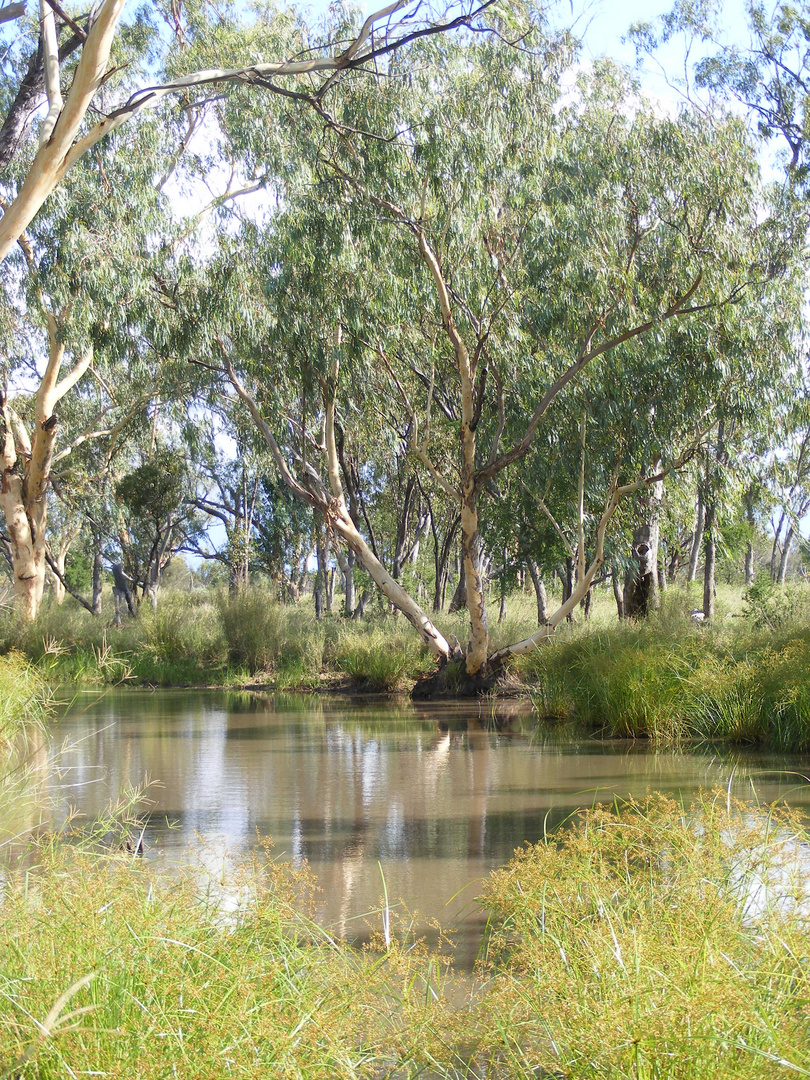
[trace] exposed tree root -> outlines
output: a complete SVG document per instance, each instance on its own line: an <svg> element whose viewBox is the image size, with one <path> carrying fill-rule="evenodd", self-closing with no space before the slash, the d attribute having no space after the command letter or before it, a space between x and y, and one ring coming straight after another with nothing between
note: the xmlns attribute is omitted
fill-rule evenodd
<svg viewBox="0 0 810 1080"><path fill-rule="evenodd" d="M525 691L525 685L498 662L488 664L472 677L466 673L464 660L454 659L440 666L434 673L417 681L411 692L411 699L419 701L441 699L468 699L491 695L508 697Z"/></svg>

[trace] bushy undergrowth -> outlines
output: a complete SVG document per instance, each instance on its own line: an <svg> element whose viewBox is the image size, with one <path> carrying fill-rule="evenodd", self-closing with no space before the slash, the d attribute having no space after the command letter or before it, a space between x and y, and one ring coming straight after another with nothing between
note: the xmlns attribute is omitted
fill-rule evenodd
<svg viewBox="0 0 810 1080"><path fill-rule="evenodd" d="M517 853L514 863L492 875L485 893L496 927L489 945L490 989L477 1014L478 1058L503 1061L502 1075L514 1078L545 1076L641 1080L645 1078L758 1080L807 1074L810 1069L810 982L806 944L810 909L806 857L808 836L790 817L771 817L745 806L727 806L725 796L706 797L687 811L662 795L609 812L598 808L584 815L576 827Z"/></svg>
<svg viewBox="0 0 810 1080"><path fill-rule="evenodd" d="M810 625L791 622L777 630L759 629L745 619L711 628L666 613L646 624L631 623L593 631L583 630L542 647L521 661L520 670L530 685L539 712L549 716L575 715L580 721L618 736L645 737L661 742L679 739L728 739L744 742L766 742L778 749L805 749L810 747Z"/></svg>
<svg viewBox="0 0 810 1080"><path fill-rule="evenodd" d="M367 690L389 691L400 690L434 664L403 617L382 614L367 622L348 622L336 616L317 621L311 607L282 605L261 588L237 594L168 592L161 596L157 611L142 605L136 619L126 618L119 629L67 602L63 607L46 604L35 624L25 624L8 615L0 627L0 652L19 649L50 682L150 684L161 686L234 684L267 680L280 689L309 688L319 685L323 676L345 676Z"/></svg>
<svg viewBox="0 0 810 1080"><path fill-rule="evenodd" d="M406 1078L520 1080L541 1076L641 1080L762 1080L810 1071L810 972L805 964L809 897L804 860L810 838L788 817L727 803L723 793L687 809L664 797L584 814L575 825L524 851L487 881L484 901L492 913L485 966L465 1002L456 981L450 1006L443 961L393 932L387 944L378 937L361 953L333 940L306 917L313 882L304 872L259 857L214 882L192 871L160 877L146 860L120 853L119 845L41 843L34 866L5 876L0 916L0 1074L30 1080L69 1075L208 1078Z"/></svg>
<svg viewBox="0 0 810 1080"><path fill-rule="evenodd" d="M645 623L618 623L607 618L603 596L591 621L560 627L554 639L512 664L545 717L573 717L616 736L647 737L660 742L688 738L767 742L779 749L810 749L810 589L798 586L786 591L758 584L743 601L737 594L735 618L730 611L732 597L719 598L720 615L712 628L694 623L688 615L694 597L687 590L670 590L661 612ZM46 606L35 624L24 625L7 616L0 626L0 655L16 650L29 659L49 682L225 686L272 683L278 689L314 688L341 679L373 692L402 690L433 669L435 663L403 616L378 613L358 623L333 615L317 621L309 605L281 605L268 592L258 588L232 596L205 591L164 593L156 613L144 605L137 619L126 619L120 629L71 605ZM492 649L531 632L533 608L523 596L511 602L509 619L492 630ZM441 619L442 630L465 640L466 612Z"/></svg>
<svg viewBox="0 0 810 1080"><path fill-rule="evenodd" d="M268 593L258 590L251 590L232 596L221 596L217 605L230 660L252 673L265 671L272 674L280 687L298 685L319 673L323 665L324 628L309 611L299 607L285 607L274 600Z"/></svg>
<svg viewBox="0 0 810 1080"><path fill-rule="evenodd" d="M382 623L361 630L348 626L342 627L329 643L327 655L328 662L336 669L344 673L357 685L369 690L384 691L402 689L408 682L432 669L434 664L409 624L402 618L388 618Z"/></svg>

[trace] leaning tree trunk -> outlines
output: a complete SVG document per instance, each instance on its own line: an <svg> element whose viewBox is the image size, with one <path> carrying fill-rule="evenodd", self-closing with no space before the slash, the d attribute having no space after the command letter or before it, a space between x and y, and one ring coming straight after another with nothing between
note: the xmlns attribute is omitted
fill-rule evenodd
<svg viewBox="0 0 810 1080"><path fill-rule="evenodd" d="M273 434L263 417L257 403L238 379L229 358L225 357L225 370L240 399L245 403L267 443L285 484L300 498L326 515L330 528L346 544L386 598L395 604L412 624L423 641L435 656L448 660L453 651L450 644L413 599L393 578L374 553L357 528L348 511L340 478L340 471L335 438L335 403L334 392L337 385L339 366L338 349L334 354L326 398L325 440L329 481L329 491L311 477L311 487L304 487L292 474Z"/></svg>

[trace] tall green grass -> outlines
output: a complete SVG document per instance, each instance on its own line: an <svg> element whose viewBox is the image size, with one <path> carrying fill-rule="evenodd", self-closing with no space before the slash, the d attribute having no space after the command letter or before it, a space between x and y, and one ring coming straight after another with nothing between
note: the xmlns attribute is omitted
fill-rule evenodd
<svg viewBox="0 0 810 1080"><path fill-rule="evenodd" d="M50 695L46 682L41 673L31 665L21 653L15 651L0 657L0 755L10 752L33 723L39 727L48 715Z"/></svg>
<svg viewBox="0 0 810 1080"><path fill-rule="evenodd" d="M92 1075L151 1078L283 1077L330 1080L387 1075L396 1067L416 1074L420 1031L429 1019L436 986L436 968L416 952L392 941L386 951L357 953L334 941L305 915L313 885L307 873L261 858L241 866L226 879L201 884L199 874L184 871L171 879L157 875L144 860L112 851L105 857L58 843L43 848L36 867L7 881L0 917L0 1075L20 1078ZM413 1025L408 1018L418 1012L424 1015Z"/></svg>
<svg viewBox="0 0 810 1080"><path fill-rule="evenodd" d="M579 633L553 642L525 658L519 666L541 714L552 716L574 715L583 722L617 736L649 738L659 743L681 739L726 739L741 742L763 742L782 750L810 749L810 626L794 624L776 632L755 628L744 621L714 629L682 621L653 620L646 625L627 624L606 630Z"/></svg>
<svg viewBox="0 0 810 1080"><path fill-rule="evenodd" d="M308 918L314 883L306 871L273 862L264 853L215 878L191 870L160 876L148 862L124 851L107 821L77 842L43 841L24 867L6 872L0 918L0 1075L27 1080L86 1075L152 1078L358 1078L516 1080L543 1077L624 1080L762 1080L810 1073L810 971L806 963L808 922L807 834L792 817L728 803L724 793L706 797L688 809L665 797L585 813L575 824L522 851L487 881L484 902L490 910L489 934L481 972L468 986L448 980L443 960L412 943L376 912L377 934L361 953L333 939Z"/></svg>
<svg viewBox="0 0 810 1080"><path fill-rule="evenodd" d="M806 857L808 836L795 820L728 804L724 794L706 797L688 810L661 795L611 811L596 809L584 815L574 828L517 853L514 862L488 880L485 899L495 924L487 954L490 983L473 1021L478 1062L500 1061L500 1072L483 1065L482 1076L536 1077L699 1080L710 1077L757 1080L810 1074L810 971L806 962L810 906Z"/></svg>

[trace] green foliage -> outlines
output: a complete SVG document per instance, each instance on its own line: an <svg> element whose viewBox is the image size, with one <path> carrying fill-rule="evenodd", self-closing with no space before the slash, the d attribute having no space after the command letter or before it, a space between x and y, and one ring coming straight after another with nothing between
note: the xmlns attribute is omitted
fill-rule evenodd
<svg viewBox="0 0 810 1080"><path fill-rule="evenodd" d="M120 853L85 837L77 844L50 844L37 852L36 888L28 888L29 873L7 878L0 916L0 976L4 990L0 1007L0 1072L33 1078L89 1071L114 1071L148 1080L169 1076L295 1077L310 1080L358 1080L395 1065L408 1066L419 1053L418 1024L408 1027L408 1012L430 1016L422 974L438 987L436 976L417 951L395 942L385 959L344 949L305 915L314 885L307 872L259 856L201 890L199 873L185 870L168 877L155 873L147 862Z"/></svg>
<svg viewBox="0 0 810 1080"><path fill-rule="evenodd" d="M580 721L619 737L647 738L662 744L685 739L762 742L782 750L803 750L810 747L810 634L804 621L783 626L777 633L760 632L745 625L714 629L669 615L642 625L624 625L609 629L586 630L538 649L518 666L542 715L576 716Z"/></svg>
<svg viewBox="0 0 810 1080"><path fill-rule="evenodd" d="M801 584L779 585L771 580L769 575L761 573L754 582L745 590L743 614L758 629L776 630L810 620L810 600L806 586Z"/></svg>
<svg viewBox="0 0 810 1080"><path fill-rule="evenodd" d="M434 664L401 618L397 620L385 619L382 624L360 628L348 627L341 629L335 640L330 641L327 657L329 663L350 677L352 682L361 688L374 691L392 691L401 690L416 677L429 671Z"/></svg>
<svg viewBox="0 0 810 1080"><path fill-rule="evenodd" d="M708 1076L753 1080L804 1073L810 1066L810 1032L805 1004L810 986L805 963L808 902L807 880L796 851L809 838L794 818L726 803L725 794L716 793L687 808L661 796L584 814L573 827L519 852L508 867L493 874L484 891L495 929L488 952L491 983L477 1013L478 1061L506 1060L510 1077L558 1076L695 1080Z"/></svg>
<svg viewBox="0 0 810 1080"><path fill-rule="evenodd" d="M250 673L265 672L279 676L283 685L296 684L306 675L315 676L320 672L323 656L323 632L311 614L293 609L284 609L263 589L242 590L233 596L220 597L219 612L228 649L228 657L232 662L245 667Z"/></svg>
<svg viewBox="0 0 810 1080"><path fill-rule="evenodd" d="M156 613L143 604L136 620L127 619L120 629L109 626L105 620L94 617L68 600L64 605L46 604L34 624L22 625L12 618L0 623L0 653L13 646L20 649L51 684L67 682L117 684L123 682L139 682L156 685L208 685L220 683L230 677L225 669L226 649L216 605L211 597L187 592L168 593Z"/></svg>
<svg viewBox="0 0 810 1080"><path fill-rule="evenodd" d="M120 480L116 488L117 497L123 502L133 515L149 517L161 523L179 508L184 492L185 470L184 458L181 454L166 447L160 447L150 458Z"/></svg>
<svg viewBox="0 0 810 1080"><path fill-rule="evenodd" d="M0 758L6 756L13 748L20 735L25 731L26 726L41 725L48 714L49 691L41 673L19 652L13 651L0 656Z"/></svg>
<svg viewBox="0 0 810 1080"><path fill-rule="evenodd" d="M704 797L689 809L662 796L582 813L574 824L521 851L484 883L489 919L483 978L469 982L466 1002L457 981L447 984L443 957L426 952L392 916L389 942L373 932L370 946L358 952L333 939L309 918L316 883L306 871L273 861L261 850L249 861L226 860L216 879L194 866L165 875L127 851L139 835L126 805L73 835L43 838L34 846L35 864L6 869L0 919L0 1069L23 1079L102 1070L154 1080L169 1075L365 1080L383 1076L528 1080L538 1077L693 1080L714 1076L756 1080L808 1071L807 879L800 857L810 838L795 816L729 803L724 792Z"/></svg>

